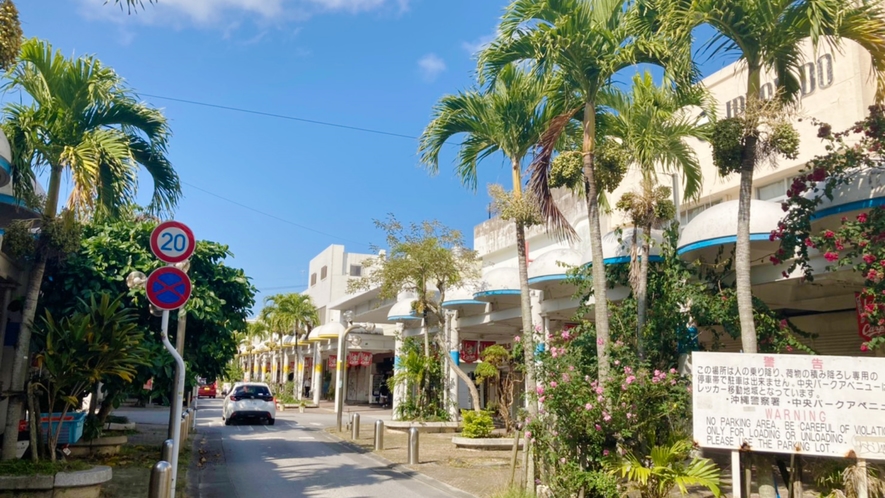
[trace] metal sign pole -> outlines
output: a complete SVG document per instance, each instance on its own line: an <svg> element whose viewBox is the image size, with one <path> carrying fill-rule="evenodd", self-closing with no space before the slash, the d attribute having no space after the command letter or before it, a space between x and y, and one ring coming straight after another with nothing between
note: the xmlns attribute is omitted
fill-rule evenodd
<svg viewBox="0 0 885 498"><path fill-rule="evenodd" d="M161 338L164 345L175 360L177 369L181 373L176 376L177 384L175 387L171 408L172 412L172 420L176 421L180 421L182 412L182 405L184 393L185 365L181 356L176 350L169 340L168 334L168 330L170 311L164 310L162 316ZM172 473L170 498L174 498L176 489L179 453L181 445L181 423L173 423L173 446L171 458Z"/></svg>

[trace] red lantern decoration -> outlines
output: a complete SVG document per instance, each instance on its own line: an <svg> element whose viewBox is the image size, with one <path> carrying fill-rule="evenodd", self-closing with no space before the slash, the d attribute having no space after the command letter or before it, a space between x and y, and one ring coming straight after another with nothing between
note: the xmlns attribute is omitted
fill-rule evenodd
<svg viewBox="0 0 885 498"><path fill-rule="evenodd" d="M336 369L337 365L337 355L331 355L328 357L328 361L327 365L328 369Z"/></svg>

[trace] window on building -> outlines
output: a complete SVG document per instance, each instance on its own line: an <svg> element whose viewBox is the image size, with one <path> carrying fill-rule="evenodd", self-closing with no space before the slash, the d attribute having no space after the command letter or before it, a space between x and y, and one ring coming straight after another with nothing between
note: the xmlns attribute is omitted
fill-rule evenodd
<svg viewBox="0 0 885 498"><path fill-rule="evenodd" d="M328 270L327 266L323 266L321 269L320 279L322 280L326 279L328 271Z"/></svg>
<svg viewBox="0 0 885 498"><path fill-rule="evenodd" d="M313 286L316 284L317 280L317 275L316 273L312 273L310 279L310 285Z"/></svg>
<svg viewBox="0 0 885 498"><path fill-rule="evenodd" d="M686 209L681 213L680 218L680 223L682 227L683 227L698 215L702 212L711 207L721 202L721 200L715 200L690 208Z"/></svg>
<svg viewBox="0 0 885 498"><path fill-rule="evenodd" d="M359 265L350 265L350 276L355 277L361 277L361 271L362 267Z"/></svg>
<svg viewBox="0 0 885 498"><path fill-rule="evenodd" d="M774 202L786 200L786 192L793 179L791 178L785 178L756 188L756 198L759 200L773 201Z"/></svg>

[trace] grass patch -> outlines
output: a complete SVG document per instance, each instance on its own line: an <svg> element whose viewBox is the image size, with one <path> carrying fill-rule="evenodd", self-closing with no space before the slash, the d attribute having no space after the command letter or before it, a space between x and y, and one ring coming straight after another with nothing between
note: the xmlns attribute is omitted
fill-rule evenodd
<svg viewBox="0 0 885 498"><path fill-rule="evenodd" d="M28 460L12 460L0 462L0 475L11 476L53 475L59 472L67 472L85 470L93 467L87 462L75 460L68 460L64 462L56 462L42 461L35 464Z"/></svg>
<svg viewBox="0 0 885 498"><path fill-rule="evenodd" d="M533 498L535 494L530 494L529 491L521 489L517 487L513 487L497 492L490 497L493 498Z"/></svg>

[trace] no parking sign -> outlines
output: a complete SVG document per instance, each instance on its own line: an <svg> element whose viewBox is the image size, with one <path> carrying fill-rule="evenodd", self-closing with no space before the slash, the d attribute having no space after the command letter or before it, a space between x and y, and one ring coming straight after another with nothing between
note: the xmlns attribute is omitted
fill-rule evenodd
<svg viewBox="0 0 885 498"><path fill-rule="evenodd" d="M177 268L169 266L160 268L152 272L146 283L147 296L150 302L162 310L174 310L183 306L189 298L191 293L191 283L189 277L182 271Z"/></svg>

